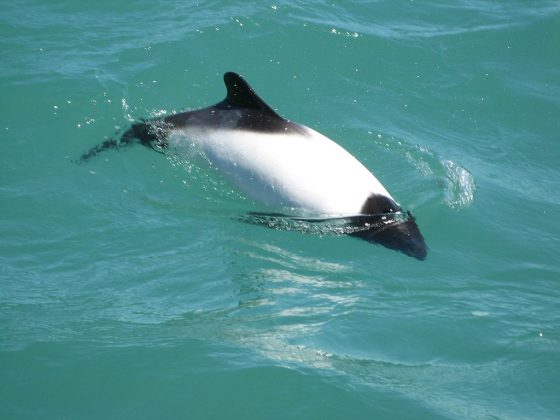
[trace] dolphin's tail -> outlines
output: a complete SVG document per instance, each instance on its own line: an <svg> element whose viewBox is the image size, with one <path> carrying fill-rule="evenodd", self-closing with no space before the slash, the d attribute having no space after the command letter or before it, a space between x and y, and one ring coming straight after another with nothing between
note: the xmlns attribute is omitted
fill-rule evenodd
<svg viewBox="0 0 560 420"><path fill-rule="evenodd" d="M100 153L107 150L115 149L119 149L119 141L113 138L110 138L93 147L86 152L82 154L79 160L81 162L85 162Z"/></svg>
<svg viewBox="0 0 560 420"><path fill-rule="evenodd" d="M118 149L136 144L141 144L161 153L166 149L167 145L165 142L165 127L152 121L148 122L143 121L135 123L117 139L112 137L93 147L86 152L82 154L79 160L81 162L85 162L102 152L110 150Z"/></svg>

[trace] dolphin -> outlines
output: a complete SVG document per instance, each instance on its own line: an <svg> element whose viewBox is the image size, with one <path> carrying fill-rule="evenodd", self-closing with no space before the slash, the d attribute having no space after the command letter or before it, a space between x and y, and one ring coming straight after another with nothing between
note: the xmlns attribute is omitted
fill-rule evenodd
<svg viewBox="0 0 560 420"><path fill-rule="evenodd" d="M351 229L346 231L349 235L399 251L422 261L427 257L427 246L412 214L404 211L377 178L357 159L338 144L313 129L282 117L260 98L241 76L232 72L226 72L224 78L227 94L224 100L212 106L134 123L118 140L111 138L81 155L81 161L86 161L102 151L138 143L161 152L177 143L188 141L194 143L226 179L252 199L269 206L303 211L319 218L299 219L310 221L344 218Z"/></svg>

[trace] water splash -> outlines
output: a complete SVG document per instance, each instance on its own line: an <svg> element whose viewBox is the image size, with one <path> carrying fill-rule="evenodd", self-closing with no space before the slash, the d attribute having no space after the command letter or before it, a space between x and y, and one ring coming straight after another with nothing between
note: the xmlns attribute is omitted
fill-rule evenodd
<svg viewBox="0 0 560 420"><path fill-rule="evenodd" d="M388 150L396 152L405 156L409 162L413 164L417 171L428 178L433 178L438 188L442 189L442 203L454 209L459 209L467 207L473 202L476 188L475 180L472 174L465 168L458 163L451 160L442 158L434 152L423 146L409 144L405 140L396 138L392 136L387 137L380 134L375 135L375 143Z"/></svg>
<svg viewBox="0 0 560 420"><path fill-rule="evenodd" d="M471 204L474 199L475 186L474 177L464 168L450 160L444 160L440 162L445 170L445 178L447 183L445 191L444 203L450 207L455 208L464 208Z"/></svg>

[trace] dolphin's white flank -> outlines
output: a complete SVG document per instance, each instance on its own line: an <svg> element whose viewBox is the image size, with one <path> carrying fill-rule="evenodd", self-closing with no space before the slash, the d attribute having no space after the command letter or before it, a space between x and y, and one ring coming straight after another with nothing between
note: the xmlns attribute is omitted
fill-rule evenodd
<svg viewBox="0 0 560 420"><path fill-rule="evenodd" d="M361 213L366 200L373 195L381 195L393 200L391 196L378 180L357 159L336 143L314 130L303 126L301 131L287 134L225 129L202 129L195 127L187 126L173 131L178 131L183 135L172 137L176 141L191 140L201 149L216 168L234 185L255 200L271 206L296 208L320 215L329 216L357 215Z"/></svg>

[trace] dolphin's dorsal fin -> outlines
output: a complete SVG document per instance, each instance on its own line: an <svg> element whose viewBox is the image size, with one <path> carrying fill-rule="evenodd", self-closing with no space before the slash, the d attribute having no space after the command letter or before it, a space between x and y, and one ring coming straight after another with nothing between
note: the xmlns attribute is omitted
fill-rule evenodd
<svg viewBox="0 0 560 420"><path fill-rule="evenodd" d="M224 74L224 81L227 91L227 97L217 106L229 108L254 109L266 114L282 119L278 114L259 97L245 80L239 75L233 72L228 72Z"/></svg>

